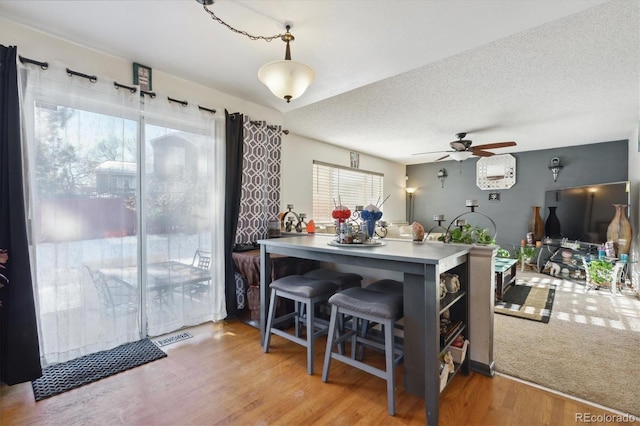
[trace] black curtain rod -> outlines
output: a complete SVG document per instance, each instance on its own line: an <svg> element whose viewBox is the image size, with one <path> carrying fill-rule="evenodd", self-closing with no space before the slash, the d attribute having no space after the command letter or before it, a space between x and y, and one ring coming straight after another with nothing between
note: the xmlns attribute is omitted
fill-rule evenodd
<svg viewBox="0 0 640 426"><path fill-rule="evenodd" d="M167 97L168 101L170 102L174 102L179 103L184 107L185 107L189 104L188 103L187 101L178 100L170 97Z"/></svg>
<svg viewBox="0 0 640 426"><path fill-rule="evenodd" d="M115 81L114 82L114 87L115 85L116 89L123 88L127 89L132 93L136 93L137 89L136 87L129 86L121 84Z"/></svg>
<svg viewBox="0 0 640 426"><path fill-rule="evenodd" d="M19 56L19 60L23 63L28 63L40 66L43 70L47 70L49 66L50 65L46 62L42 62L27 58L20 55Z"/></svg>
<svg viewBox="0 0 640 426"><path fill-rule="evenodd" d="M75 75L76 76L82 77L87 79L92 83L96 83L98 79L96 76L92 76L72 70L68 68L66 68L66 70L67 74L71 77Z"/></svg>
<svg viewBox="0 0 640 426"><path fill-rule="evenodd" d="M208 108L198 105L198 108L201 110L209 112L212 114L215 114L217 110Z"/></svg>
<svg viewBox="0 0 640 426"><path fill-rule="evenodd" d="M250 124L258 126L261 126L267 122L263 121L252 121L254 120L250 121ZM271 125L267 125L267 128L271 130L276 130L277 128L277 126ZM287 135L289 134L289 130L285 129L283 129L282 132L283 134Z"/></svg>
<svg viewBox="0 0 640 426"><path fill-rule="evenodd" d="M49 62L43 62L24 57L19 54L19 60L23 63L33 64L39 66L44 70L47 70L49 66ZM98 78L93 75L89 75L66 68L66 71L69 76L77 76L86 78L93 83L97 82ZM131 93L136 93L137 89L138 88L118 83L118 82L114 80L114 85L117 89L122 88L130 90ZM140 90L141 96L150 96L153 100L156 96L155 92L150 91ZM186 101L179 100L168 97L168 102L176 102L186 107L189 103ZM199 109L215 114L217 110L208 108L198 105ZM255 123L261 123L260 121Z"/></svg>

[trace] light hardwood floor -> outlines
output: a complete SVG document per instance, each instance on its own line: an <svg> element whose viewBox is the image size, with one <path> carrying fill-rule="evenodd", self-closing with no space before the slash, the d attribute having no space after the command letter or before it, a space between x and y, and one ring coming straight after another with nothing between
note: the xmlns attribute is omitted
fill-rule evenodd
<svg viewBox="0 0 640 426"><path fill-rule="evenodd" d="M320 381L324 348L320 342L316 357L316 375L306 374L305 349L274 335L271 352L265 355L259 347L259 331L241 322L221 322L201 325L188 330L195 337L163 347L168 357L39 402L34 401L30 383L0 387L0 425L268 425L364 425L425 424L424 401L402 390L402 366L398 372L396 417L387 414L386 386L383 380L334 361L327 384ZM599 409L501 376L491 378L473 373L469 376L456 376L440 397L440 425L575 425L577 415L594 416L615 415ZM368 359L383 360L376 353L367 352ZM592 422L590 424L628 424L614 421Z"/></svg>

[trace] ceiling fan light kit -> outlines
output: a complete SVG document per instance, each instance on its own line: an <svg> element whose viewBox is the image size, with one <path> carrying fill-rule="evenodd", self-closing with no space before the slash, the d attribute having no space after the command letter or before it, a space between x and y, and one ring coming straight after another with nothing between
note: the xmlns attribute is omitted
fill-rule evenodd
<svg viewBox="0 0 640 426"><path fill-rule="evenodd" d="M435 160L438 161L445 159L449 157L456 161L461 162L473 156L486 157L494 156L494 153L486 150L506 147L515 146L516 142L511 141L505 142L499 142L480 145L476 146L472 146L472 140L464 139L467 135L467 133L457 133L456 136L458 140L450 142L451 151L439 151L416 153L412 155L419 155L437 153L448 153L448 154Z"/></svg>
<svg viewBox="0 0 640 426"><path fill-rule="evenodd" d="M456 152L451 152L449 155L452 159L456 161L461 162L469 158L473 155L472 152L468 151L454 151Z"/></svg>
<svg viewBox="0 0 640 426"><path fill-rule="evenodd" d="M291 24L285 25L286 33L272 36L254 36L244 31L238 30L228 24L218 17L206 6L214 5L214 0L196 0L214 20L225 26L232 31L246 36L252 40L262 39L266 41L270 41L276 38L282 39L286 43L285 60L271 62L264 65L258 70L258 78L277 97L283 99L288 103L292 100L301 96L315 79L316 75L314 69L305 64L291 60L290 42L296 39L290 32Z"/></svg>

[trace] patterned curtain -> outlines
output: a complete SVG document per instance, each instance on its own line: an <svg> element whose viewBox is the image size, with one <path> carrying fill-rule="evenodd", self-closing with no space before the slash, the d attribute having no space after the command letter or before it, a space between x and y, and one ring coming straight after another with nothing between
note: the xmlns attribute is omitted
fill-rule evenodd
<svg viewBox="0 0 640 426"><path fill-rule="evenodd" d="M280 200L281 135L281 126L272 126L263 121L253 121L248 117L244 115L244 151L242 185L239 216L235 243L246 243L266 238L268 234L267 227L269 220L279 220Z"/></svg>

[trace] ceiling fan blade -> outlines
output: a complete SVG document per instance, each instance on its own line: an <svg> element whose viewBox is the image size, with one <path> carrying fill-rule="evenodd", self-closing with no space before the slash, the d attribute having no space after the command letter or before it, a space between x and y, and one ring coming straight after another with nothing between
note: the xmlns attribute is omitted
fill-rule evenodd
<svg viewBox="0 0 640 426"><path fill-rule="evenodd" d="M441 157L435 160L435 161L439 161L444 159L450 156L448 155Z"/></svg>
<svg viewBox="0 0 640 426"><path fill-rule="evenodd" d="M451 152L449 151L432 151L430 152L426 152L414 153L411 155L419 155L434 154L438 153Z"/></svg>
<svg viewBox="0 0 640 426"><path fill-rule="evenodd" d="M514 146L518 145L513 141L509 141L507 142L499 142L473 146L470 149L475 152L476 150L480 150L493 149L507 147Z"/></svg>
<svg viewBox="0 0 640 426"><path fill-rule="evenodd" d="M489 157L495 155L494 153L488 151L480 150L473 150L472 153L475 156L485 157Z"/></svg>

